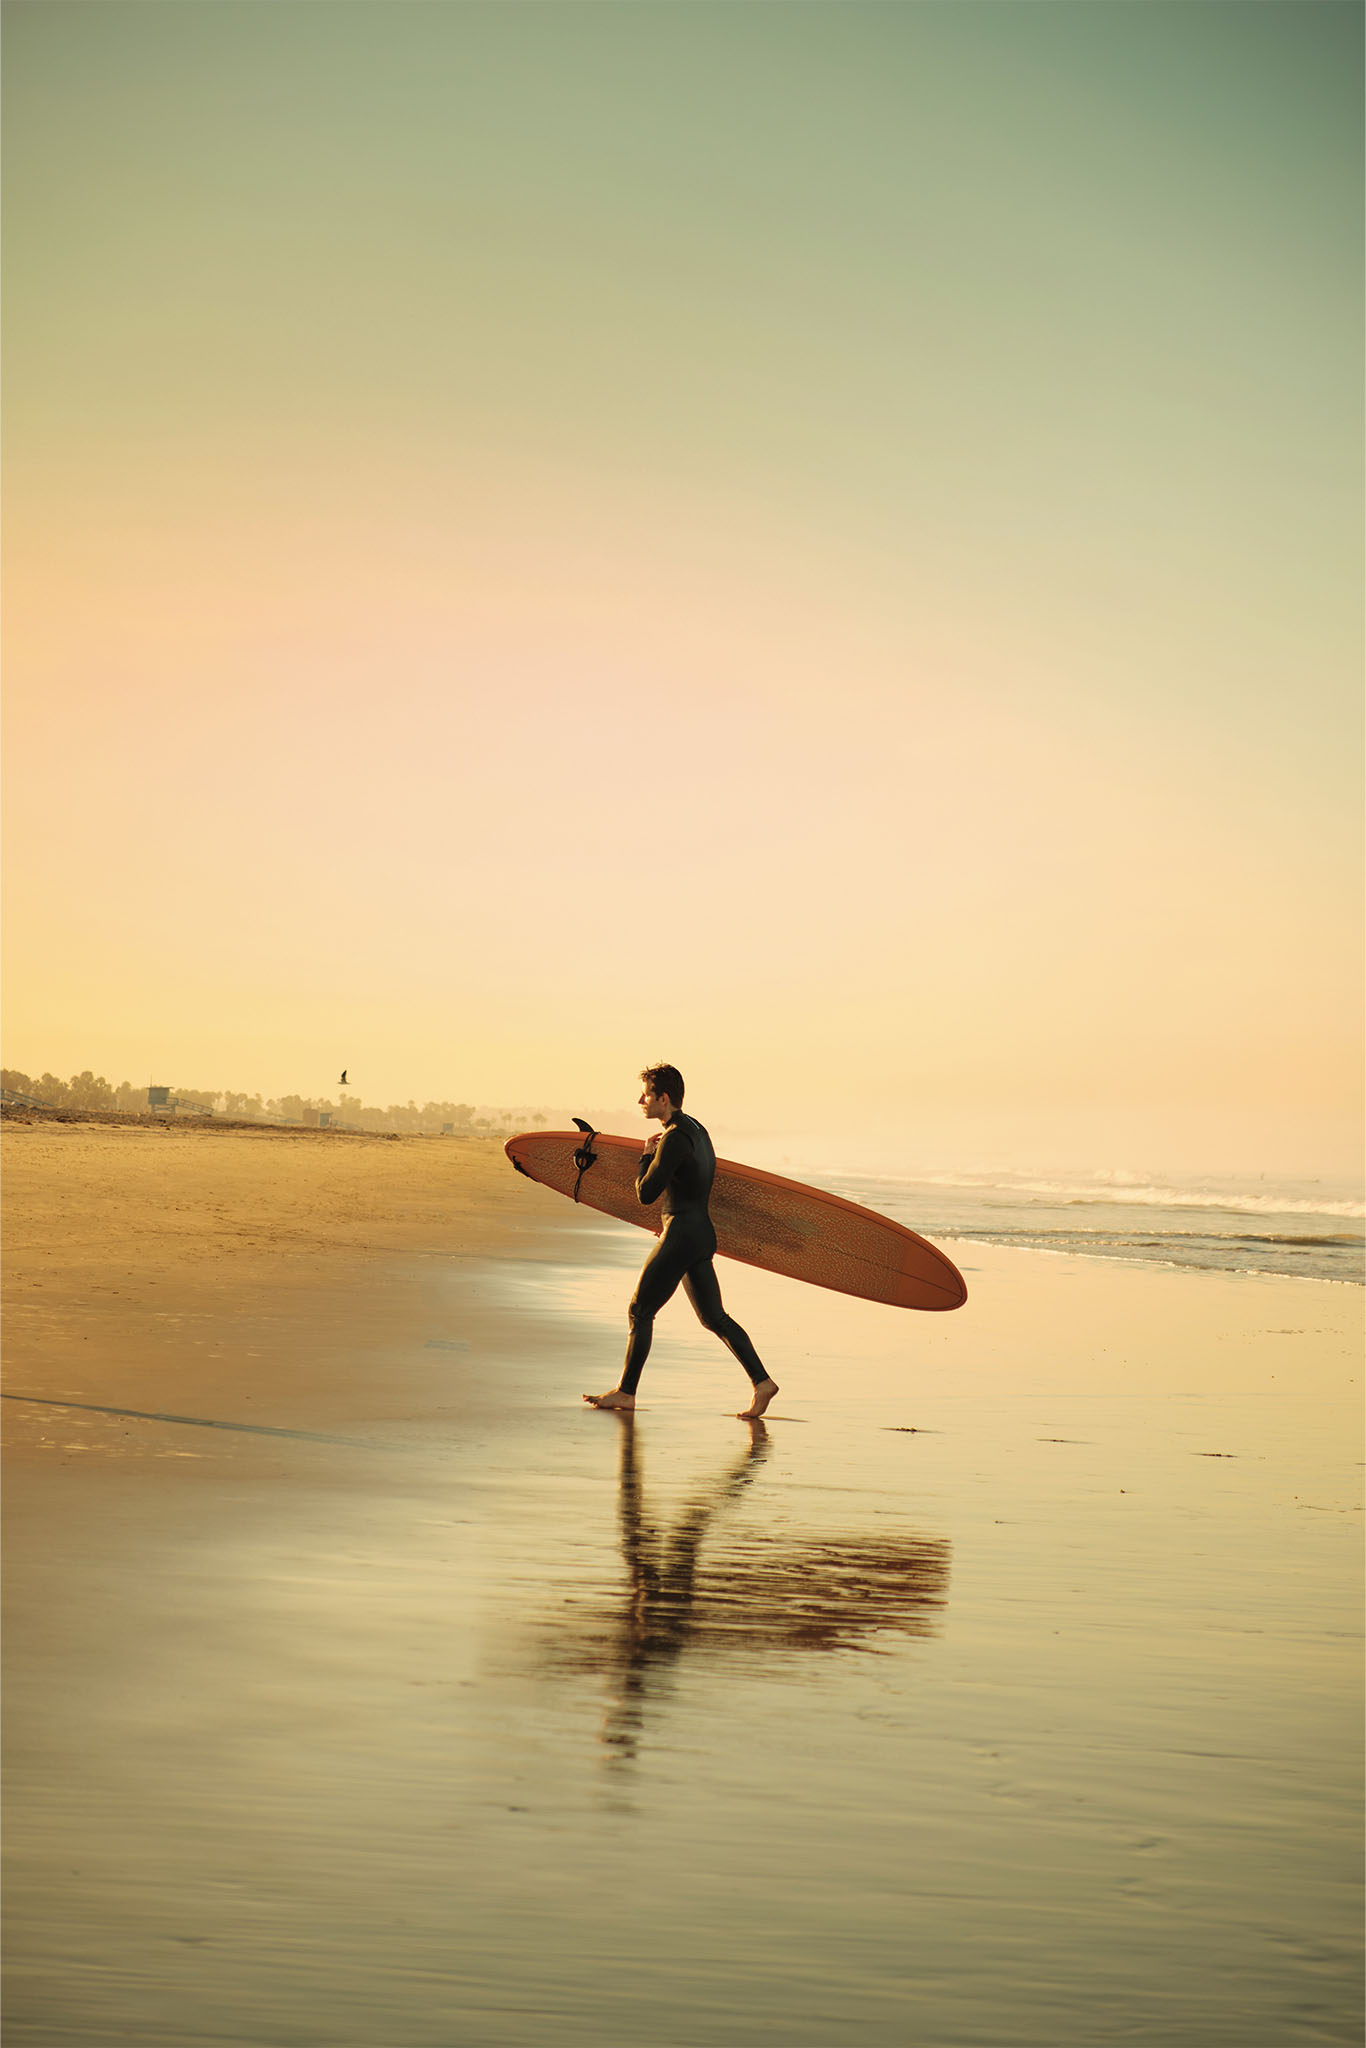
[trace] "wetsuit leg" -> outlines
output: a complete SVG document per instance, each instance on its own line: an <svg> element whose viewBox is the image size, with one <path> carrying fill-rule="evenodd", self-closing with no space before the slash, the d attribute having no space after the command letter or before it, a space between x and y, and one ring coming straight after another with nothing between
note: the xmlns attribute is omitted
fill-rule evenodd
<svg viewBox="0 0 1366 2048"><path fill-rule="evenodd" d="M697 1243L683 1235L671 1242L672 1230L668 1226L644 1265L628 1311L630 1329L625 1364L620 1384L622 1393L634 1394L651 1347L654 1317L673 1295L697 1253Z"/></svg>
<svg viewBox="0 0 1366 2048"><path fill-rule="evenodd" d="M703 1326L719 1336L737 1359L755 1386L766 1380L769 1376L745 1330L726 1314L712 1259L708 1258L690 1267L683 1280L685 1292Z"/></svg>

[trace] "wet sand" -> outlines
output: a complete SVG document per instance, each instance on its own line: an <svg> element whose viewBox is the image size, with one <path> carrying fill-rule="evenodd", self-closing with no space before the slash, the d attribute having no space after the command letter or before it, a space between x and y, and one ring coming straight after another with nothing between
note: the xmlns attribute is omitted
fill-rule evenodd
<svg viewBox="0 0 1366 2048"><path fill-rule="evenodd" d="M494 1143L34 1126L7 1131L10 1317L7 1399L9 2042L450 2048L450 2044L968 2044L1052 2048L1143 2042L1236 2048L1359 2040L1360 1290L1152 1269L961 1246L971 1302L955 1316L908 1316L722 1265L724 1289L784 1387L765 1429L735 1422L744 1376L678 1303L665 1312L634 1425L581 1408L619 1369L623 1305L646 1241L517 1180Z"/></svg>

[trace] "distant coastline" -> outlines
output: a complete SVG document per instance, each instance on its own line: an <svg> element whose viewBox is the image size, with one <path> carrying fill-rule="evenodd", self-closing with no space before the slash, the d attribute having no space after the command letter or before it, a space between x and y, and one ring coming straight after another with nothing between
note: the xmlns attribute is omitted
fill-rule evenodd
<svg viewBox="0 0 1366 2048"><path fill-rule="evenodd" d="M17 1069L0 1069L0 1113L20 1119L27 1113L60 1121L193 1121L219 1128L315 1129L387 1135L501 1135L547 1122L540 1108L494 1106L445 1101L375 1106L347 1092L335 1098L290 1094L272 1099L239 1091L171 1084L136 1085L126 1081L112 1083L88 1069L66 1081L47 1071L35 1078Z"/></svg>

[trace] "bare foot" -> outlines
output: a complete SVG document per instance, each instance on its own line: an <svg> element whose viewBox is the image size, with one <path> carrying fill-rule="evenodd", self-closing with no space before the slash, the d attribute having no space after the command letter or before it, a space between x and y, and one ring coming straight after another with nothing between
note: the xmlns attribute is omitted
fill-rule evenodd
<svg viewBox="0 0 1366 2048"><path fill-rule="evenodd" d="M748 1409L739 1412L738 1419L755 1420L762 1416L779 1390L778 1384L769 1377L754 1386L752 1403Z"/></svg>
<svg viewBox="0 0 1366 2048"><path fill-rule="evenodd" d="M600 1410L633 1411L635 1407L635 1396L624 1392L619 1388L600 1395L584 1394L582 1398L588 1404Z"/></svg>

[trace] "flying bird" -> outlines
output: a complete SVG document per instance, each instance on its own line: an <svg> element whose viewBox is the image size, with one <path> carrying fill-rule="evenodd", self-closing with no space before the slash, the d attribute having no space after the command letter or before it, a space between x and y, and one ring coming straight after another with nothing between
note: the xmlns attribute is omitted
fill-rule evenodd
<svg viewBox="0 0 1366 2048"><path fill-rule="evenodd" d="M347 1071L343 1070L340 1077L339 1085L343 1086L348 1085L348 1078Z"/></svg>

